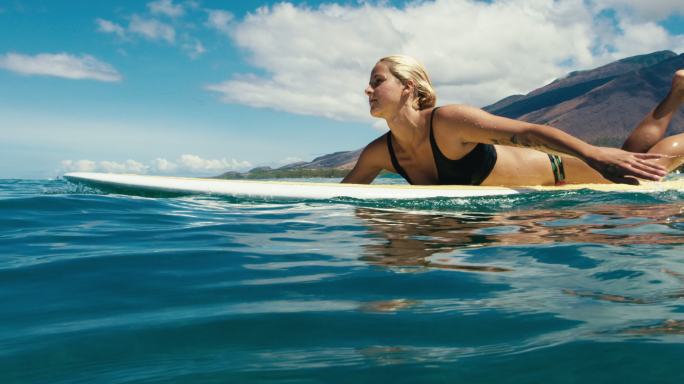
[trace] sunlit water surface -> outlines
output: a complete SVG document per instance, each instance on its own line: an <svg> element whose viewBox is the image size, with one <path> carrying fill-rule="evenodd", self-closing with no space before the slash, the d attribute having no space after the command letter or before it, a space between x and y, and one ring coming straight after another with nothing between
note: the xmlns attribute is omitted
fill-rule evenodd
<svg viewBox="0 0 684 384"><path fill-rule="evenodd" d="M579 192L541 193L509 197L399 201L263 201L204 196L151 198L111 194L73 185L63 180L0 180L0 383L318 383L391 382L604 383L682 382L684 347L684 191L646 194Z"/></svg>

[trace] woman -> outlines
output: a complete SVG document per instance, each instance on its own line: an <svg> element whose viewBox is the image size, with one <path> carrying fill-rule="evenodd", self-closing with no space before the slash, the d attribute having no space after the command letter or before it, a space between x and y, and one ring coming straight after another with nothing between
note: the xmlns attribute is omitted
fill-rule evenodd
<svg viewBox="0 0 684 384"><path fill-rule="evenodd" d="M352 171L344 178L343 183L370 183L384 169L401 175L411 184L429 185L444 184L489 185L543 185L611 182L637 184L639 179L658 180L684 163L684 133L662 139L672 117L684 100L684 69L676 72L669 95L637 126L625 143L622 150L616 148L596 147L554 128L496 116L476 108L459 105L435 106L436 96L425 69L415 59L405 56L389 56L380 60L373 69L365 92L369 99L371 116L386 119L390 131L366 146Z"/></svg>

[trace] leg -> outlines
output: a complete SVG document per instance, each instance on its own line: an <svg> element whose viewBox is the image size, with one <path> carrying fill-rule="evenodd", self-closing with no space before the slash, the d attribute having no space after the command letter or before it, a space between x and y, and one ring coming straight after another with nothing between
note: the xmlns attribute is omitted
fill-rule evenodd
<svg viewBox="0 0 684 384"><path fill-rule="evenodd" d="M667 168L669 172L676 170L684 164L684 132L676 135L670 136L656 143L648 152L651 153L663 154L673 156L669 158L659 159L658 162Z"/></svg>
<svg viewBox="0 0 684 384"><path fill-rule="evenodd" d="M662 139L672 118L680 106L684 101L684 70L679 70L674 75L670 91L654 110L650 112L632 132L623 145L623 149L631 152L646 153Z"/></svg>

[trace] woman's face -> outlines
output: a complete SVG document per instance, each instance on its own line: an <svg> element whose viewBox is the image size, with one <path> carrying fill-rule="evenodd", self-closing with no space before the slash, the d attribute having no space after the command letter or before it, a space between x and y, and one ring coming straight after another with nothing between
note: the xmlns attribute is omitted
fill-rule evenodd
<svg viewBox="0 0 684 384"><path fill-rule="evenodd" d="M404 87L399 79L394 76L389 70L389 67L383 62L379 62L373 69L370 76L369 84L365 90L365 94L369 97L370 111L371 115L375 117L384 117L390 111L397 109L396 105L400 102L402 90Z"/></svg>

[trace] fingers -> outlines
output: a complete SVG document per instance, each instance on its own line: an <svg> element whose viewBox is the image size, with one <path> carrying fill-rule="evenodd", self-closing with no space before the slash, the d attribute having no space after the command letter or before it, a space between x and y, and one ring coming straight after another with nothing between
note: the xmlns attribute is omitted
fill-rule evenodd
<svg viewBox="0 0 684 384"><path fill-rule="evenodd" d="M635 177L648 180L655 181L659 181L666 173L661 170L657 170L651 167L639 164L635 165L630 164L628 169L626 169L623 175L615 175L621 177Z"/></svg>
<svg viewBox="0 0 684 384"><path fill-rule="evenodd" d="M648 164L652 165L661 170L667 173L667 166L677 161L678 156L667 155L655 153L639 153L641 154L632 153L633 158L638 162L644 164Z"/></svg>
<svg viewBox="0 0 684 384"><path fill-rule="evenodd" d="M640 161L633 161L621 166L614 165L614 166L608 168L608 174L603 176L616 183L636 185L640 183L637 178L641 179L655 181L659 181L666 173L665 169L659 165L653 163Z"/></svg>
<svg viewBox="0 0 684 384"><path fill-rule="evenodd" d="M666 158L671 158L676 157L676 156L654 153L632 153L635 157L646 160L656 160Z"/></svg>
<svg viewBox="0 0 684 384"><path fill-rule="evenodd" d="M636 161L628 165L637 171L642 172L648 174L656 175L659 177L663 177L667 175L667 169L660 164L650 162Z"/></svg>
<svg viewBox="0 0 684 384"><path fill-rule="evenodd" d="M634 185L639 184L639 179L658 181L663 177L667 175L667 168L659 162L670 160L671 156L654 153L634 153L613 149L604 149L602 153L609 154L612 159L606 159L602 166L596 167L603 170L601 172L605 178L613 182Z"/></svg>
<svg viewBox="0 0 684 384"><path fill-rule="evenodd" d="M609 180L615 183L620 184L639 185L639 180L633 177L619 176L603 176L605 177Z"/></svg>
<svg viewBox="0 0 684 384"><path fill-rule="evenodd" d="M629 175L624 177L636 177L642 179L653 181L660 181L662 178L662 176L655 175L651 173L641 172L636 172L636 171Z"/></svg>
<svg viewBox="0 0 684 384"><path fill-rule="evenodd" d="M663 177L667 175L667 169L664 165L655 162L670 156L655 153L645 154L638 154L632 153L631 156L627 160L625 176L632 176L649 180L658 181Z"/></svg>

